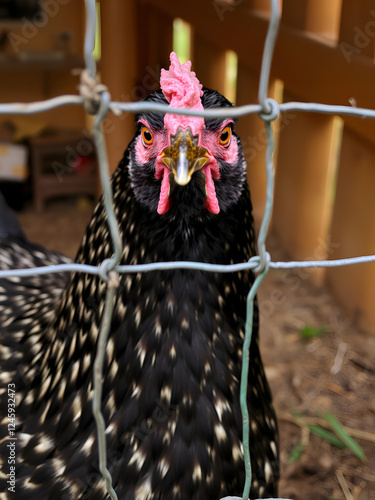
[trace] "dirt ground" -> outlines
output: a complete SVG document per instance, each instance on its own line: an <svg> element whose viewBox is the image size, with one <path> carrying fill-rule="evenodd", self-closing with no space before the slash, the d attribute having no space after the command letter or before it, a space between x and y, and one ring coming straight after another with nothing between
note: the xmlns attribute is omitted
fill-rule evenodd
<svg viewBox="0 0 375 500"><path fill-rule="evenodd" d="M375 338L367 336L348 321L327 290L314 285L308 272L295 270L271 270L258 291L261 314L261 339L263 356L279 420L281 451L281 465L280 498L299 500L341 499L350 500L375 500ZM18 214L24 230L30 239L69 256L74 257L92 210L90 202L75 199L48 203L44 215L36 215L30 207ZM307 424L326 424L322 415L330 411L346 428L347 433L353 437L365 452L366 461L361 461L347 448L341 450L309 431ZM272 233L267 246L273 260L286 260L275 237ZM300 332L306 325L325 328L325 333L309 340L302 339ZM290 463L290 455L297 445L304 449L299 458Z"/></svg>

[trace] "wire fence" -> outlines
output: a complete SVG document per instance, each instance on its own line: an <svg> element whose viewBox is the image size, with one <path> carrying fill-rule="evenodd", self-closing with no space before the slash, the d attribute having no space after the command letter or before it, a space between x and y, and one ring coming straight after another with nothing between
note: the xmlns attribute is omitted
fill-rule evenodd
<svg viewBox="0 0 375 500"><path fill-rule="evenodd" d="M243 418L243 444L246 478L242 500L248 499L252 478L250 458L251 446L249 439L249 418L246 399L254 300L257 291L263 279L270 269L333 267L375 262L375 255L336 260L277 262L273 262L265 244L273 205L273 191L274 177L273 162L274 140L271 122L277 119L281 112L299 111L328 114L357 116L363 118L375 118L375 110L345 106L326 105L315 103L289 102L280 104L267 96L271 64L280 21L279 0L271 0L271 15L263 54L258 96L259 103L235 107L201 111L173 108L166 105L148 102L113 102L105 86L97 83L95 61L93 55L95 36L95 0L85 0L86 8L86 24L84 50L86 67L81 80L80 95L65 95L38 102L0 104L0 114L34 114L67 105L84 105L88 113L95 114L94 127L94 134L104 201L113 245L113 257L104 261L99 267L82 264L67 264L47 266L35 268L0 271L0 278L20 277L73 271L97 275L107 283L106 301L101 324L94 367L94 382L93 413L96 423L99 454L99 467L105 481L107 493L112 500L118 499L112 485L112 479L107 466L105 431L105 423L101 410L103 370L106 342L109 334L116 293L119 282L118 275L122 273L148 272L157 270L188 269L219 273L228 273L251 269L258 275L247 296L247 309L241 381L241 407ZM141 265L118 265L122 255L122 244L118 224L115 216L104 136L101 125L109 110L114 113L129 112L135 113L146 112L172 113L209 118L236 117L257 113L264 122L267 136L266 162L267 182L265 208L257 243L258 255L251 258L248 262L228 265L220 265L196 262L158 262ZM233 500L240 497L227 497L222 500Z"/></svg>

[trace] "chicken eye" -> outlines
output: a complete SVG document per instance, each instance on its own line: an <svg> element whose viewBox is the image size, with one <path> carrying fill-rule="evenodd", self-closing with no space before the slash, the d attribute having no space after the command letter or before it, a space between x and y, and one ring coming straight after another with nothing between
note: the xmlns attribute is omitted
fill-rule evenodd
<svg viewBox="0 0 375 500"><path fill-rule="evenodd" d="M226 126L222 131L219 138L219 143L220 145L225 147L229 146L231 138L232 132L232 130L230 126Z"/></svg>
<svg viewBox="0 0 375 500"><path fill-rule="evenodd" d="M145 126L143 126L141 132L143 145L146 147L149 147L153 145L153 135L149 128Z"/></svg>

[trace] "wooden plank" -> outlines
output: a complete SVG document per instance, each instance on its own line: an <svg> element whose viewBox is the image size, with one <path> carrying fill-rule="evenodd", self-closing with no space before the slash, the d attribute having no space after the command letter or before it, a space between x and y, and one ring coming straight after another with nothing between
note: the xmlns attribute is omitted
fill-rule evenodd
<svg viewBox="0 0 375 500"><path fill-rule="evenodd" d="M350 98L355 98L358 106L375 109L375 95L373 91L375 80L374 64L368 59L355 54L348 63L340 47L331 47L311 38L306 38L303 34L288 28L282 28L280 42L278 43L274 61L274 72L284 81L285 85L294 95L296 100L308 101L327 104L348 105ZM347 125L371 140L375 137L375 120L369 120L364 121L359 118L344 118Z"/></svg>
<svg viewBox="0 0 375 500"><path fill-rule="evenodd" d="M151 92L160 88L160 68L169 66L169 55L172 49L173 37L173 19L153 6L144 5L133 0L125 2L118 0L107 0L101 4L102 20L102 58L100 66L103 81L109 88L113 100L122 101L138 101L144 98ZM134 135L134 115L125 113L119 117L109 114L105 120L103 126L106 136L107 146L111 172L114 171L127 145Z"/></svg>
<svg viewBox="0 0 375 500"><path fill-rule="evenodd" d="M340 137L340 119L329 116L290 114L289 121L280 133L277 170L276 175L273 226L280 239L282 245L292 260L319 260L327 257L327 238L331 216L331 205L330 201L334 185L334 178L337 162L337 150ZM314 274L319 281L323 272L319 272Z"/></svg>
<svg viewBox="0 0 375 500"><path fill-rule="evenodd" d="M342 0L331 0L327 2L327 0L307 0L306 31L320 36L328 40L337 41L339 37L342 4Z"/></svg>
<svg viewBox="0 0 375 500"><path fill-rule="evenodd" d="M242 61L247 63L251 67L259 69L261 60L261 54L266 31L267 23L264 18L250 16L246 7L241 8L242 2L234 6L228 5L221 9L223 3L215 0L212 2L208 0L193 0L189 2L176 2L172 3L168 0L143 0L145 4L152 5L158 8L173 18L179 17L190 23L193 27L195 36L204 39L222 50L234 50ZM262 22L254 22L255 18Z"/></svg>
<svg viewBox="0 0 375 500"><path fill-rule="evenodd" d="M327 2L327 0L284 0L283 5L283 15L282 17L284 25L286 26L318 35L328 40L337 40L339 31L341 12L342 0L331 0Z"/></svg>
<svg viewBox="0 0 375 500"><path fill-rule="evenodd" d="M297 1L293 0L284 0L283 3L282 17L284 25L293 28L304 31L306 30L307 4L306 0L301 0Z"/></svg>
<svg viewBox="0 0 375 500"><path fill-rule="evenodd" d="M256 230L259 229L264 213L267 179L265 165L265 156L267 144L264 123L257 115L252 114L240 118L236 127L237 132L241 139L244 153L247 163L247 178L251 193ZM258 89L258 76L242 64L239 64L238 68L237 85L237 104L240 105L257 101ZM280 86L280 82L273 81L270 86L269 95L276 99L281 99ZM285 124L284 117L280 117L274 124L275 142L277 143L278 134L280 130Z"/></svg>
<svg viewBox="0 0 375 500"><path fill-rule="evenodd" d="M193 47L193 68L198 76L201 83L207 87L216 90L225 95L226 81L226 51L216 47L215 45L207 41L203 38L199 36L194 36Z"/></svg>
<svg viewBox="0 0 375 500"><path fill-rule="evenodd" d="M269 14L271 10L271 4L269 0L247 0L246 3L247 8L253 11Z"/></svg>
<svg viewBox="0 0 375 500"><path fill-rule="evenodd" d="M136 17L135 0L124 2L120 0L107 0L101 3L102 37L102 55L100 69L103 83L108 86L112 100L124 101L131 100L132 91L136 88ZM115 170L129 142L134 135L134 118L132 114L124 114L119 117L109 114L102 123L105 134L111 174Z"/></svg>
<svg viewBox="0 0 375 500"><path fill-rule="evenodd" d="M247 176L252 198L253 209L253 213L257 229L259 229L264 210L265 201L266 179L265 162L266 140L263 122L257 115L252 114L240 118L236 127L237 132L241 138L244 153L247 163ZM258 87L258 76L242 64L239 64L238 68L237 83L237 104L240 105L257 101Z"/></svg>
<svg viewBox="0 0 375 500"><path fill-rule="evenodd" d="M359 2L356 0L343 0L342 11L342 15L340 29L340 40L341 46L345 51L349 58L351 53L359 55L365 55L370 58L374 58L375 54L375 4L374 0L362 0Z"/></svg>
<svg viewBox="0 0 375 500"><path fill-rule="evenodd" d="M169 55L173 47L173 17L166 12L161 11L157 6L147 5L142 1L137 3L137 62L138 84L143 85L143 81L150 72L160 75L160 68L169 68ZM153 88L148 90L154 90L161 87L153 85Z"/></svg>
<svg viewBox="0 0 375 500"><path fill-rule="evenodd" d="M375 253L375 206L374 197L375 175L375 147L347 129L344 130L336 197L331 230L332 251L330 258L334 259L366 255ZM344 306L350 317L354 320L363 328L375 335L375 263L353 266L348 266L327 270L327 283L336 296Z"/></svg>

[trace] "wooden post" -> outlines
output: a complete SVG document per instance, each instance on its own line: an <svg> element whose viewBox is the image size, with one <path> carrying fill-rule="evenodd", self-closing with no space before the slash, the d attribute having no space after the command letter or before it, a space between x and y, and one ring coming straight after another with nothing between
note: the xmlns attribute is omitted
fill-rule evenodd
<svg viewBox="0 0 375 500"><path fill-rule="evenodd" d="M257 114L250 114L239 118L236 128L237 132L241 139L243 147L243 151L247 162L247 177L252 199L253 209L253 213L257 229L259 229L264 210L266 186L265 153L267 144L263 122ZM237 83L237 105L258 104L258 75L249 69L244 64L239 64L238 68Z"/></svg>
<svg viewBox="0 0 375 500"><path fill-rule="evenodd" d="M138 79L137 84L139 87L139 99L144 97L152 91L160 88L160 72L161 68L168 69L170 62L169 55L173 47L173 17L167 15L155 6L142 2L137 2L137 32L138 36L137 51L138 55L137 60L137 69Z"/></svg>
<svg viewBox="0 0 375 500"><path fill-rule="evenodd" d="M325 39L337 41L339 34L342 0L283 0L283 23L287 26L318 35Z"/></svg>
<svg viewBox="0 0 375 500"><path fill-rule="evenodd" d="M294 113L285 115L285 125L280 134L280 139L276 177L273 224L284 248L292 259L303 260L318 260L326 257L327 251L326 244L331 216L331 205L330 200L334 186L334 178L337 161L337 151L340 138L341 120L336 117L311 114ZM318 280L322 276L321 272L315 274Z"/></svg>
<svg viewBox="0 0 375 500"><path fill-rule="evenodd" d="M132 95L136 82L136 8L134 0L106 0L101 2L102 57L100 67L100 71L103 83L108 86L112 100L125 101L133 100ZM103 129L105 133L111 173L115 169L135 131L134 124L134 116L130 114L124 114L117 118L110 112L103 123Z"/></svg>
<svg viewBox="0 0 375 500"><path fill-rule="evenodd" d="M375 53L375 4L373 0L363 0L359 2L355 0L343 0L342 10L342 14L340 30L340 44L344 55L349 63L352 56L366 56L373 60Z"/></svg>
<svg viewBox="0 0 375 500"><path fill-rule="evenodd" d="M252 198L253 208L256 230L258 230L264 214L265 203L266 199L266 188L267 180L265 164L265 156L267 144L264 123L257 114L252 114L241 117L238 122L236 129L241 139L244 153L247 163L247 176ZM258 104L258 75L244 65L240 63L238 67L237 84L237 105L252 104ZM280 84L281 82L273 80L271 83L268 95L280 102L282 90ZM283 127L283 117L280 117L274 124L273 128L275 135L275 142L277 143L279 130Z"/></svg>
<svg viewBox="0 0 375 500"><path fill-rule="evenodd" d="M331 232L331 249L330 258L334 259L367 255L375 253L375 204L374 199L375 177L375 146L348 129L344 129L342 149ZM375 263L352 266L348 266L327 270L327 283L353 320L363 328L375 335Z"/></svg>
<svg viewBox="0 0 375 500"><path fill-rule="evenodd" d="M269 1L267 0L248 0L246 4L249 9L256 12L260 12L269 14L271 10L271 5Z"/></svg>
<svg viewBox="0 0 375 500"><path fill-rule="evenodd" d="M226 51L218 48L214 45L203 38L195 35L193 45L194 49L193 56L193 60L194 70L199 77L200 82L206 87L216 90L225 95L226 77Z"/></svg>

